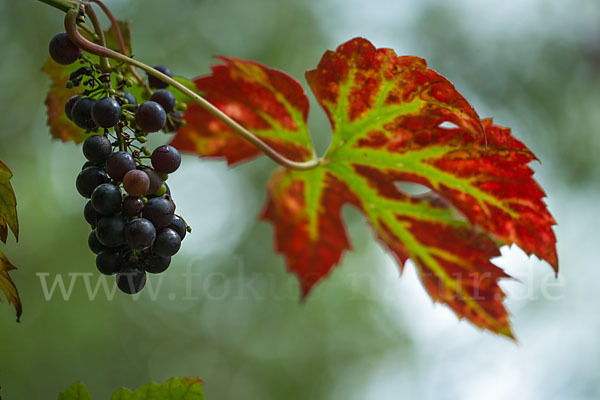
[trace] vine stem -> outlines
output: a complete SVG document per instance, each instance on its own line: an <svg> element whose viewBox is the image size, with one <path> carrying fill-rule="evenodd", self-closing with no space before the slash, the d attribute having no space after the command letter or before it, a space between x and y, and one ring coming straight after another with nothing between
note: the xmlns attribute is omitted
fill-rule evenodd
<svg viewBox="0 0 600 400"><path fill-rule="evenodd" d="M79 6L79 2L76 0L38 0L56 8L62 11L67 12L71 9L76 8Z"/></svg>
<svg viewBox="0 0 600 400"><path fill-rule="evenodd" d="M111 23L112 26L119 45L120 52L124 55L128 56L125 42L119 25L117 21L108 7L100 0L89 0L92 2L96 3L102 10ZM152 94L152 90L150 88L142 78L137 71L133 65L129 65L130 70L136 80L146 91L149 95Z"/></svg>
<svg viewBox="0 0 600 400"><path fill-rule="evenodd" d="M84 31L86 33L95 41L99 39L94 30L89 27L84 23L78 22L78 27Z"/></svg>
<svg viewBox="0 0 600 400"><path fill-rule="evenodd" d="M71 40L81 48L86 51L97 56L109 58L134 66L159 79L169 84L190 98L210 114L219 120L264 153L275 162L291 170L310 170L320 165L322 160L316 157L308 161L302 162L293 161L279 153L262 140L194 91L152 67L128 56L91 42L81 35L77 29L77 20L79 13L79 3L72 0L39 0L67 12L64 23L66 32Z"/></svg>
<svg viewBox="0 0 600 400"><path fill-rule="evenodd" d="M99 39L100 43L102 47L106 47L106 41L103 30L99 21L91 5L86 3L84 7L86 13L90 18L95 32ZM111 68L107 57L100 57L100 65L103 72L110 72Z"/></svg>

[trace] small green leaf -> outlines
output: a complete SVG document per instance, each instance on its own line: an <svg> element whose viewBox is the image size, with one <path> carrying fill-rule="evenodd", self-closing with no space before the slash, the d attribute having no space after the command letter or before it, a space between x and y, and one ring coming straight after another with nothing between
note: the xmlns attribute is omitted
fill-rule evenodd
<svg viewBox="0 0 600 400"><path fill-rule="evenodd" d="M124 388L119 389L112 395L111 400L204 400L204 395L202 389L203 381L197 378L173 378L161 384L149 383L144 385L134 391ZM81 382L77 382L65 391L59 395L58 400L92 400L86 388Z"/></svg>
<svg viewBox="0 0 600 400"><path fill-rule="evenodd" d="M66 391L59 394L58 400L92 400L92 399L87 389L84 384L80 382L76 382L76 383L69 387Z"/></svg>
<svg viewBox="0 0 600 400"><path fill-rule="evenodd" d="M122 388L116 391L111 398L111 400L129 400L133 399L133 393L130 389Z"/></svg>

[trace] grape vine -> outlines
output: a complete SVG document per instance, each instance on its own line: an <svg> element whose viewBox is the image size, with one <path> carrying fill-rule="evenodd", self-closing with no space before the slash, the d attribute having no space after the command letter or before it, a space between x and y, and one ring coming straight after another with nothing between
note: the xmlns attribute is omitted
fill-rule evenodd
<svg viewBox="0 0 600 400"><path fill-rule="evenodd" d="M543 258L558 272L554 219L543 201L544 195L527 164L537 157L506 128L480 116L454 86L419 57L397 55L392 49L377 48L365 38L354 38L325 53L315 69L307 71L306 80L332 124L332 143L322 159L316 156L307 124L309 102L300 83L282 72L252 61L225 57L206 74L191 81L173 77L166 65L151 67L133 58L118 24L101 0L40 0L65 12L64 31L51 40L50 53L55 62L45 66L54 83L47 99L49 122L53 135L64 140L84 141L83 150L88 161L77 178L77 190L89 200L83 214L94 229L88 240L101 273L116 274L118 286L127 293L137 293L144 285L146 272L161 272L167 267L189 228L183 219L175 215L175 205L165 178L179 167L181 159L177 150L193 152L200 156L225 158L231 165L265 154L282 166L269 181L267 202L261 217L273 224L276 234L276 250L285 256L289 270L299 277L304 297L334 269L350 246L340 213L345 204L354 206L366 215L376 235L402 265L411 258L429 294L478 326L512 337L499 280L508 276L491 262L502 245L516 244L528 254ZM145 145L147 134L177 131L170 144L150 151ZM413 196L395 185L398 181L416 183L432 190L428 196ZM98 4L112 23L112 31L103 32L91 3ZM67 118L55 116L64 103L64 114L87 133L86 138L64 126ZM82 64L80 69L55 67L78 61ZM70 87L82 87L81 93L63 89L64 81ZM142 78L136 69L146 72L148 78Z"/></svg>
<svg viewBox="0 0 600 400"><path fill-rule="evenodd" d="M83 65L69 76L67 87L82 87L82 92L66 100L64 113L71 121L89 134L83 144L83 152L87 160L76 180L77 191L89 200L84 209L84 217L93 229L87 240L89 247L96 255L96 266L101 273L116 276L118 286L123 292L132 294L141 291L145 284L146 272L159 273L166 270L190 228L181 217L175 214L175 204L166 181L169 174L177 170L181 162L180 153L172 146L161 146L151 151L144 146L148 134L160 131L173 132L183 125L182 114L187 105L177 101L174 95L168 88L172 87L188 96L278 163L291 169L303 170L316 167L321 161L316 158L307 162L296 162L286 158L192 90L173 79L170 69L163 65L151 67L127 56L126 47L117 22L108 9L100 0L94 0L111 21L118 41L120 53L107 48L104 32L90 3L68 0L45 0L43 2L65 11L65 31L55 35L48 46L51 59L62 65L69 65L78 61ZM134 85L142 89L142 95L150 95L146 102L126 89ZM147 73L147 81L141 78L134 67L138 67ZM84 23L86 16L92 21L93 31ZM108 58L121 62L115 66L110 65ZM89 40L84 36L92 38L96 43Z"/></svg>

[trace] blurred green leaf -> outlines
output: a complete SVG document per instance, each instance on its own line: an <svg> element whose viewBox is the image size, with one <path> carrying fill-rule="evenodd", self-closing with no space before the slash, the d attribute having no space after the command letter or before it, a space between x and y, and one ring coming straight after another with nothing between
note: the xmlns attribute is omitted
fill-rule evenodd
<svg viewBox="0 0 600 400"><path fill-rule="evenodd" d="M92 400L92 399L85 385L81 382L77 382L69 387L66 391L59 394L58 400Z"/></svg>
<svg viewBox="0 0 600 400"><path fill-rule="evenodd" d="M204 395L202 389L202 385L203 381L197 378L173 378L161 384L153 383L149 383L133 391L125 388L121 388L114 393L110 400L161 400L165 399L188 400L204 400ZM77 382L70 387L64 392L59 395L58 400L92 400L84 384Z"/></svg>

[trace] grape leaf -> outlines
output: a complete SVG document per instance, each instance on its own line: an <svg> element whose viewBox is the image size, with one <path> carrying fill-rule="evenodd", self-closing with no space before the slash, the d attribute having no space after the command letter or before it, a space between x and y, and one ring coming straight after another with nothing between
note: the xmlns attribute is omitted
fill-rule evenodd
<svg viewBox="0 0 600 400"><path fill-rule="evenodd" d="M19 229L16 206L16 200L10 180L12 177L12 173L8 167L0 160L0 240L6 243L8 232L8 227L12 231L18 241Z"/></svg>
<svg viewBox="0 0 600 400"><path fill-rule="evenodd" d="M58 400L92 400L92 399L85 385L81 382L77 382L70 386L65 392L61 392L58 397Z"/></svg>
<svg viewBox="0 0 600 400"><path fill-rule="evenodd" d="M398 56L390 49L377 49L366 39L356 38L324 54L317 68L306 73L307 80L320 104L329 117L333 132L332 143L319 166L309 171L277 170L268 185L268 199L261 218L273 224L276 234L276 249L285 255L289 270L298 275L304 296L339 263L342 253L351 248L340 213L343 205L352 205L364 214L379 240L396 258L401 268L408 259L412 260L426 289L434 300L446 304L460 317L466 318L477 326L512 337L507 312L502 303L505 295L497 282L509 276L489 260L500 255L499 247L515 243L526 252L545 260L557 271L558 263L552 226L556 224L543 201L544 193L532 177L533 171L527 166L536 156L511 134L509 129L493 124L491 119L482 119L449 81L428 67L423 59L410 56ZM239 106L259 79L243 69L233 69L227 65L213 68L213 74L195 81L210 100L217 99L216 105L251 130L253 117L275 108L277 94L262 95L252 108ZM198 109L190 109L185 116L189 126L179 132L175 144L203 155L225 157L229 163L248 159L257 153L225 127L204 116ZM308 137L304 118L295 120L297 128L292 135L273 124L269 133L283 149L288 136L291 143L299 143L298 132ZM418 184L430 189L426 194L414 195L397 184L403 182ZM287 108L303 109L304 97L288 98ZM228 146L218 146L226 137ZM257 69L272 71L252 63ZM288 77L285 85L294 86Z"/></svg>
<svg viewBox="0 0 600 400"><path fill-rule="evenodd" d="M58 139L64 142L73 141L80 144L85 138L85 131L77 126L67 118L64 112L65 103L71 97L77 94L81 91L80 87L67 88L66 84L71 73L84 66L78 62L68 65L63 65L56 63L49 55L41 70L46 73L51 79L51 85L45 102L47 110L47 123L53 138ZM131 54L130 27L130 21L117 21L119 25L128 54ZM105 37L108 47L116 51L120 51L116 35L112 27L107 31L105 31ZM98 57L93 55L89 55L90 59L97 61Z"/></svg>
<svg viewBox="0 0 600 400"><path fill-rule="evenodd" d="M12 303L16 311L17 318L17 322L18 322L22 313L22 304L16 287L9 274L10 271L16 269L9 261L4 254L0 250L0 289L4 294L9 302Z"/></svg>
<svg viewBox="0 0 600 400"><path fill-rule="evenodd" d="M12 173L8 167L0 160L0 240L6 243L9 227L18 241L19 230L16 206L16 200L10 180L12 177ZM9 261L4 254L0 251L0 289L4 294L9 302L12 303L16 311L18 321L22 313L22 304L16 287L9 274L10 271L16 269Z"/></svg>
<svg viewBox="0 0 600 400"><path fill-rule="evenodd" d="M130 37L131 31L131 21L129 20L125 21L117 20L117 23L122 36L125 47L126 53L130 57L132 54L132 50ZM105 38L107 47L117 51L121 50L120 49L119 42L115 31L112 26L105 33Z"/></svg>
<svg viewBox="0 0 600 400"><path fill-rule="evenodd" d="M204 395L202 389L203 381L197 378L173 378L160 385L155 383L151 383L144 385L133 392L123 388L116 392L111 398L111 400L139 400L146 399L150 400L154 399L159 400L166 399L189 400L204 400Z"/></svg>
<svg viewBox="0 0 600 400"><path fill-rule="evenodd" d="M224 63L212 67L212 74L194 79L197 90L208 100L262 139L279 152L287 157L296 161L308 160L314 156L312 144L306 124L309 105L308 100L300 84L284 73L264 66L259 63L232 58L219 57ZM200 155L210 157L225 157L228 163L232 164L250 159L262 154L257 148L243 140L223 123L196 104L189 104L184 118L188 124L177 131L171 145L183 151L194 152Z"/></svg>
<svg viewBox="0 0 600 400"><path fill-rule="evenodd" d="M64 66L56 63L49 56L42 69L51 79L51 86L45 102L47 110L47 123L50 128L50 132L54 138L64 142L73 141L80 144L85 138L85 131L76 126L74 123L67 118L64 112L66 101L71 97L79 93L80 88L67 88L65 83L69 80L69 75L82 65L75 63L70 66Z"/></svg>
<svg viewBox="0 0 600 400"><path fill-rule="evenodd" d="M112 395L111 400L161 400L165 399L182 400L204 400L204 395L202 389L202 385L203 381L197 378L173 378L161 384L151 383L142 386L134 391L124 388L120 389ZM58 400L93 400L83 382L77 382L59 395Z"/></svg>

